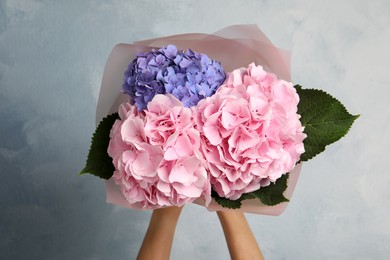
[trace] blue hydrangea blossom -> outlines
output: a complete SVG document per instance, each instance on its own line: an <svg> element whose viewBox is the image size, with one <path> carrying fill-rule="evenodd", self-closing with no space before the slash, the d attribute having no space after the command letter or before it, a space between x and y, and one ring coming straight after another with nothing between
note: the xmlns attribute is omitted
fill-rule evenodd
<svg viewBox="0 0 390 260"><path fill-rule="evenodd" d="M224 82L226 75L219 61L212 60L206 55L191 50L183 51L179 51L173 44L166 47L145 53L138 53L136 58L129 64L127 69L124 74L123 91L131 97L131 102L136 105L139 111L146 109L147 103L151 101L156 94L172 94L182 102L187 107L195 106L201 99L213 95L220 85Z"/></svg>

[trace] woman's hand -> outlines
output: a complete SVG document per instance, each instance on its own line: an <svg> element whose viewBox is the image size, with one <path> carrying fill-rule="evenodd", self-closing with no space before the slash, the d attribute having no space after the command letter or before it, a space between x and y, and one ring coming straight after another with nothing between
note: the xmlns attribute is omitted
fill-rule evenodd
<svg viewBox="0 0 390 260"><path fill-rule="evenodd" d="M183 207L166 207L168 208L157 209L153 211L150 221L149 226L139 252L137 259L140 260L147 260L151 259L156 260L169 260L175 230L182 208ZM264 259L261 251L249 226L243 213L238 211L218 211L217 213L223 229L230 255L233 260L239 259L242 260L260 260Z"/></svg>
<svg viewBox="0 0 390 260"><path fill-rule="evenodd" d="M223 229L225 236L231 259L236 260L236 259L245 260L260 260L264 259L264 258L260 249L252 232L244 215L242 212L231 210L233 211L218 211L217 213Z"/></svg>
<svg viewBox="0 0 390 260"><path fill-rule="evenodd" d="M183 207L168 207L154 210L152 214L148 229L145 235L145 237L140 249L137 259L140 260L146 259L147 260L153 259L154 260L168 260L170 256L170 253L175 230L182 208Z"/></svg>

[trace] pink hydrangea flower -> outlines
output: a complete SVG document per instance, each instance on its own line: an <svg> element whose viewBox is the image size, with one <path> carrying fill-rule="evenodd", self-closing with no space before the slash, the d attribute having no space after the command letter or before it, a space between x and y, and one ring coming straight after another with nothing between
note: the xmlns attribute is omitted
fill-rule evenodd
<svg viewBox="0 0 390 260"><path fill-rule="evenodd" d="M200 148L200 133L194 127L193 109L184 107L182 103L172 95L156 95L148 105L148 109L146 113L138 112L136 107L126 103L122 104L119 109L120 120L116 121L111 129L108 153L113 159L115 170L113 177L116 184L120 186L123 196L129 203L137 205L141 208L159 208L165 206L181 206L203 196L207 204L211 201L211 188L209 176Z"/></svg>
<svg viewBox="0 0 390 260"><path fill-rule="evenodd" d="M277 79L275 75L264 71L262 67L252 63L248 67L235 70L229 74L225 82L213 96L199 102L196 108L198 114L196 119L201 136L201 151L208 162L208 166L211 174L211 184L219 196L234 200L239 198L244 193L252 192L275 181L284 174L292 170L304 151L303 141L306 136L303 132L303 128L297 113L297 106L299 98L292 83Z"/></svg>

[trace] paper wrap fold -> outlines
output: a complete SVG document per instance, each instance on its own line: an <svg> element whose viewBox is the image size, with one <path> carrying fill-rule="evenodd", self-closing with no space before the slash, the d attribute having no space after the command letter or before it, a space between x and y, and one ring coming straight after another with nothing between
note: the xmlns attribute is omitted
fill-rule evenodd
<svg viewBox="0 0 390 260"><path fill-rule="evenodd" d="M158 49L169 44L176 45L178 49L186 50L191 49L198 52L207 54L212 59L219 60L227 73L241 67L246 67L253 62L262 66L266 71L275 73L279 79L290 81L290 53L274 46L259 28L255 25L235 25L223 29L213 34L206 34L196 33L176 35L136 42L132 44L119 44L115 46L108 58L103 75L96 115L96 123L98 124L106 115L111 114L117 111L120 104L128 100L128 96L121 92L121 87L123 83L123 74L130 62L135 58L135 54L139 52L146 52L154 49ZM278 215L282 213L286 207L287 203L282 203L275 206L266 206L262 204L255 198L250 200L244 200L242 207L237 210L253 213L271 215ZM140 208L127 202L122 195L120 189L112 179L106 181L107 198L107 202L130 208L138 209ZM289 199L290 199L298 179L301 165L297 165L293 171L289 174L288 187L284 194ZM211 211L222 210L228 210L220 206L213 200L207 208ZM193 203L204 205L203 201L199 199Z"/></svg>

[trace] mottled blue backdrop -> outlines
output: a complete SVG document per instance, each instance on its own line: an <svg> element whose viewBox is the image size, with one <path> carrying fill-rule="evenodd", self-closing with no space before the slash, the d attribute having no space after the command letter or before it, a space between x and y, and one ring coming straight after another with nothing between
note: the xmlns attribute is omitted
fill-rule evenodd
<svg viewBox="0 0 390 260"><path fill-rule="evenodd" d="M390 254L390 173L388 168L390 140L390 110L388 104L390 96L390 4L389 0L310 1L302 0L282 1L250 0L244 1L174 0L168 1L88 0L84 1L20 0L0 0L0 259L134 259L146 230L150 212L133 211L106 204L103 181L91 176L78 177L88 151L90 138L95 126L95 111L102 73L106 60L114 44L179 33L192 32L210 33L232 24L257 23L274 43L281 47L292 51L292 79L306 87L322 88L334 94L354 113L362 114L347 137L332 146L323 154L305 164L292 201L284 214L279 217L248 215L250 223L267 259L387 259ZM229 259L223 235L215 214L195 205L185 207L178 226L173 247L172 259Z"/></svg>

